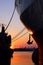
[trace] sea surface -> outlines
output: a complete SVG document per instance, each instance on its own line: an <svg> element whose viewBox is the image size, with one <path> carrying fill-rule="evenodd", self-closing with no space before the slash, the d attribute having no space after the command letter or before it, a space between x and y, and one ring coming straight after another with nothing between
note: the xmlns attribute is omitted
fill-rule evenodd
<svg viewBox="0 0 43 65"><path fill-rule="evenodd" d="M11 65L34 65L34 64L32 60L32 53L34 52L14 52L13 56L11 60Z"/></svg>

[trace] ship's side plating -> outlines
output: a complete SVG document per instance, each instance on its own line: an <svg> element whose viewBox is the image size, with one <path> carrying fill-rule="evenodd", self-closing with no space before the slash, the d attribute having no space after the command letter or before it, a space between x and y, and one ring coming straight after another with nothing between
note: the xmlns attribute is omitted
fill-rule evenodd
<svg viewBox="0 0 43 65"><path fill-rule="evenodd" d="M27 29L31 29L33 32L33 36L32 34L33 37L36 41L38 45L38 49L39 57L38 65L43 65L43 0L17 0L19 1L15 0L17 1L16 4L17 11L19 12L20 18L23 23L26 27ZM20 1L21 1L21 2L20 3ZM23 1L24 1L24 2L23 3Z"/></svg>

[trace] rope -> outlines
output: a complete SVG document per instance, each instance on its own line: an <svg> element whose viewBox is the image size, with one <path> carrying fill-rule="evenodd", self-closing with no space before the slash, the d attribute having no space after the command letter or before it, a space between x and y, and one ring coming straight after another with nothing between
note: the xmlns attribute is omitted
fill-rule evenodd
<svg viewBox="0 0 43 65"><path fill-rule="evenodd" d="M25 28L21 30L16 36L12 38L12 40L19 36L25 29Z"/></svg>
<svg viewBox="0 0 43 65"><path fill-rule="evenodd" d="M14 42L22 37L28 33L27 31L26 33L25 33L16 39L15 38ZM12 41L13 43L13 40Z"/></svg>
<svg viewBox="0 0 43 65"><path fill-rule="evenodd" d="M5 30L6 31L10 24L13 18L15 11L15 7L11 17L7 26ZM15 3L14 2L14 4L15 4Z"/></svg>

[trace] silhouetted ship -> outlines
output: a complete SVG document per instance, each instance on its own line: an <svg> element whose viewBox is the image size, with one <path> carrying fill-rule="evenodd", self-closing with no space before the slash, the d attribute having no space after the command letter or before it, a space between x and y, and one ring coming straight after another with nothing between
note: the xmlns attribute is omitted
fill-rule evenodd
<svg viewBox="0 0 43 65"><path fill-rule="evenodd" d="M36 41L38 45L38 48L39 52L38 50L39 54L39 58L38 65L43 65L43 0L15 0L15 2L16 8L20 16L20 18L21 20L28 30L31 30L33 33L32 37L33 35L33 37Z"/></svg>
<svg viewBox="0 0 43 65"><path fill-rule="evenodd" d="M2 26L2 31L0 33L0 65L10 65L11 59L13 52L13 51L14 50L10 49L11 43L11 36L6 33L5 34L5 29L3 25Z"/></svg>

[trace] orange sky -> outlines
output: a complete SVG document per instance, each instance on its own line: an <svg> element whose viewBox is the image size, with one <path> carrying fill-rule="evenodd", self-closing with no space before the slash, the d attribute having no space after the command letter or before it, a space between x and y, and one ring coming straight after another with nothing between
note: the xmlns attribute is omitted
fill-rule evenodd
<svg viewBox="0 0 43 65"><path fill-rule="evenodd" d="M0 9L1 7L0 12L0 23L5 24L7 26L12 14L14 7L14 0L6 0L8 1L4 0L5 1L0 0ZM12 20L6 32L11 35L12 39L14 37L25 27L22 23L20 19L20 17L16 10L15 11L15 12ZM27 34L25 35L19 39L17 40L12 42L12 44L11 44L13 48L20 47L28 47L29 46L30 47L27 43L29 34ZM24 33L25 33L29 30L26 29L21 35ZM32 46L31 44L31 47L35 46L36 46L34 42ZM12 6L11 7L11 5L12 5ZM7 12L7 13L6 14L6 12Z"/></svg>
<svg viewBox="0 0 43 65"><path fill-rule="evenodd" d="M18 37L19 39L16 40L16 39L12 41L11 47L14 48L19 48L30 47L37 47L37 45L33 38L31 36L31 42L33 39L33 44L29 45L28 46L27 42L29 39L28 35L29 37L29 33L27 33L27 34L20 38L19 37L22 35L24 34L22 34ZM26 31L25 30L25 32L26 32Z"/></svg>
<svg viewBox="0 0 43 65"><path fill-rule="evenodd" d="M0 23L5 24L7 26L10 19L14 8L14 0L0 0ZM6 32L10 35L11 35L12 38L15 37L25 26L21 23L20 16L18 15L17 11L15 10L14 16ZM15 41L13 40L13 42L11 43L11 46L12 48L19 48L19 47L33 47L34 46L34 47L37 47L36 42L33 42L33 44L32 45L29 45L27 43L28 40L30 40L28 39L29 34L24 35L23 37L21 37L21 38ZM12 60L13 61L12 64L13 64L14 60L16 59L17 60L18 57L20 58L18 60L20 60L20 63L22 60L20 60L21 57L23 57L21 56L21 57L18 56L18 57L14 56L13 60ZM25 33L28 31L27 29L21 35ZM27 62L29 61L30 62L30 60L26 59ZM28 58L28 55L27 55L27 58ZM31 38L32 41L32 38ZM24 60L23 60L24 61ZM20 64L21 65L21 64ZM28 64L29 65L29 64ZM32 64L31 65L32 65Z"/></svg>

